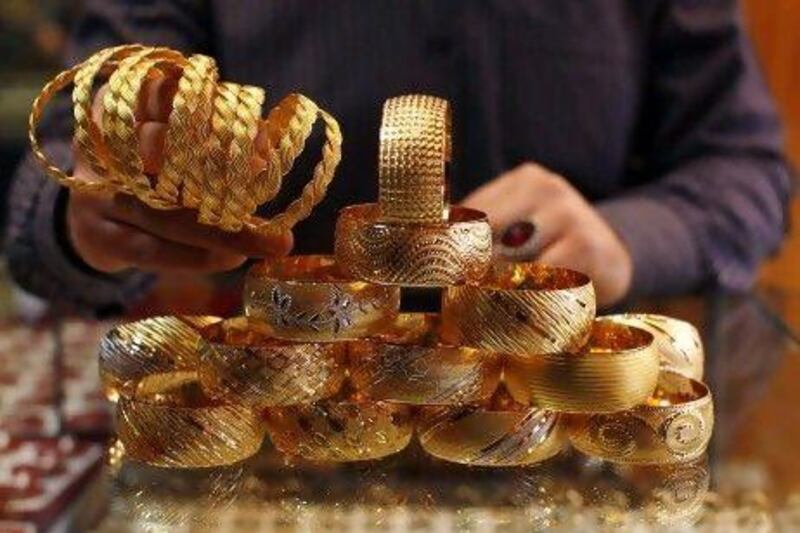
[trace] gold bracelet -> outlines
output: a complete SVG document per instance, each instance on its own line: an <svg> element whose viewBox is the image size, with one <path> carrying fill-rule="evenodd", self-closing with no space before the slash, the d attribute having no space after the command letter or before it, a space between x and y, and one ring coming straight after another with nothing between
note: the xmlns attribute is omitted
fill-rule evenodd
<svg viewBox="0 0 800 533"><path fill-rule="evenodd" d="M479 280L487 273L491 259L491 229L484 213L467 208L455 207L450 209L448 222L436 225L410 224L381 221L379 217L379 207L375 204L361 204L342 209L336 226L335 249L337 262L347 275L376 283L411 286L441 286Z"/></svg>
<svg viewBox="0 0 800 533"><path fill-rule="evenodd" d="M646 401L656 388L659 371L659 361L653 342L653 336L646 331L609 320L595 320L587 345L579 353L547 354L523 357L508 356L504 370L505 383L513 397L518 401L562 412L575 413L615 412L629 409Z"/></svg>
<svg viewBox="0 0 800 533"><path fill-rule="evenodd" d="M439 342L437 321L434 316L417 313L405 313L400 315L396 323L377 338L355 342L350 344L350 378L355 388L372 399L418 405L458 405L486 399L494 393L500 381L500 366L498 358L493 354L470 348L446 345Z"/></svg>
<svg viewBox="0 0 800 533"><path fill-rule="evenodd" d="M204 341L199 356L199 379L204 391L212 397L243 404L259 409L275 406L309 403L331 396L338 391L345 377L344 358L346 354L346 345L339 343L288 343L271 338L267 326L245 318L238 318L224 321L203 330Z"/></svg>
<svg viewBox="0 0 800 533"><path fill-rule="evenodd" d="M697 380L702 380L704 371L704 349L698 330L688 322L661 315L651 314L623 314L610 317L618 322L641 328L653 334L657 351L659 355L662 369L675 371Z"/></svg>
<svg viewBox="0 0 800 533"><path fill-rule="evenodd" d="M401 452L409 443L413 433L413 422L409 407L397 404L356 400L327 400L314 404L272 408L265 412L266 422L271 439L276 448L285 454L313 461L334 462L359 461L377 459Z"/></svg>
<svg viewBox="0 0 800 533"><path fill-rule="evenodd" d="M384 330L396 319L400 303L400 288L383 286L350 279L343 275L331 256L310 255L306 256L294 256L260 263L250 269L246 277L244 293L245 315L266 322L275 336L287 340L310 341L330 341L362 338Z"/></svg>
<svg viewBox="0 0 800 533"><path fill-rule="evenodd" d="M478 285L462 285L445 288L442 305L443 337L450 342L525 357L535 357L539 355L576 351L582 347L589 336L596 309L594 288L589 277L576 271L533 263L497 263L488 277Z"/></svg>
<svg viewBox="0 0 800 533"><path fill-rule="evenodd" d="M379 171L379 202L382 221L440 224L448 218L447 212L445 166L451 157L451 116L447 100L427 95L411 94L388 99L384 104L380 136Z"/></svg>
<svg viewBox="0 0 800 533"><path fill-rule="evenodd" d="M632 464L668 464L690 461L698 458L705 452L713 430L713 403L711 393L705 384L670 371L663 371L660 376L658 387L648 400L629 411L610 414L596 414L576 416L571 423L570 436L574 447L585 454L613 462Z"/></svg>

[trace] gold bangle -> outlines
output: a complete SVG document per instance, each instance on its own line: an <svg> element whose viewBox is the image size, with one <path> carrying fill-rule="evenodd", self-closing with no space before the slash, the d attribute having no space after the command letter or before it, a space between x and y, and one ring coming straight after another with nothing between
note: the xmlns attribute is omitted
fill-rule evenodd
<svg viewBox="0 0 800 533"><path fill-rule="evenodd" d="M591 281L587 276L576 271L533 263L497 263L488 277L478 285L464 285L445 288L442 305L443 337L450 342L525 357L576 351L582 347L589 336L596 309L594 289Z"/></svg>
<svg viewBox="0 0 800 533"><path fill-rule="evenodd" d="M587 413L614 412L629 409L646 401L654 391L658 380L659 364L652 334L640 329L607 320L595 320L587 345L579 353L545 354L529 357L508 356L504 371L505 383L513 397L518 401L558 411L571 413L580 412Z"/></svg>
<svg viewBox="0 0 800 533"><path fill-rule="evenodd" d="M486 399L494 393L500 381L500 366L498 358L493 354L470 348L446 345L440 342L438 336L438 324L433 316L419 313L403 313L391 329L387 329L379 338L350 343L350 378L355 388L372 399L418 405L458 405Z"/></svg>
<svg viewBox="0 0 800 533"><path fill-rule="evenodd" d="M663 371L660 377L658 387L647 401L629 411L610 414L597 414L576 416L571 423L570 436L574 447L585 454L613 462L632 464L668 464L690 461L699 457L705 452L713 430L713 403L711 394L707 386L701 382L670 371Z"/></svg>
<svg viewBox="0 0 800 533"><path fill-rule="evenodd" d="M398 404L352 400L344 401L326 400L315 404L273 408L265 412L267 427L274 446L283 453L313 461L333 462L360 461L382 458L402 451L410 442L413 432L413 422L409 407Z"/></svg>
<svg viewBox="0 0 800 533"><path fill-rule="evenodd" d="M400 303L400 289L349 279L341 273L332 256L309 255L288 257L269 262L265 261L251 268L246 277L244 293L245 315L265 322L276 337L289 340L312 341L330 341L362 338L376 333L388 327L396 319Z"/></svg>
<svg viewBox="0 0 800 533"><path fill-rule="evenodd" d="M440 224L448 219L446 196L445 167L451 156L451 118L448 100L426 95L412 94L388 99L384 104L380 136L379 171L379 202L382 221Z"/></svg>
<svg viewBox="0 0 800 533"><path fill-rule="evenodd" d="M379 207L375 204L363 204L348 207L342 210L336 225L335 250L337 262L347 275L376 283L411 286L441 286L479 280L487 273L491 259L491 230L485 215L478 211L461 207L450 208L448 223L434 225L412 224L381 221L379 217Z"/></svg>
<svg viewBox="0 0 800 533"><path fill-rule="evenodd" d="M675 371L697 380L702 380L704 371L704 349L698 330L690 323L666 316L653 314L620 314L609 318L618 322L641 328L653 334L657 351L659 355L662 369Z"/></svg>
<svg viewBox="0 0 800 533"><path fill-rule="evenodd" d="M212 397L243 404L259 409L275 406L309 403L331 396L338 391L345 377L344 358L346 354L346 345L339 343L289 343L275 340L266 326L244 318L226 320L203 330L205 341L200 349L198 374L203 390Z"/></svg>

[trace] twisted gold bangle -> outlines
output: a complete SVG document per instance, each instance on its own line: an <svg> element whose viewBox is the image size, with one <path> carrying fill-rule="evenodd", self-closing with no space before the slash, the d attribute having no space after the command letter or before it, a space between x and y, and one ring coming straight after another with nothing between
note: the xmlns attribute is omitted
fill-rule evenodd
<svg viewBox="0 0 800 533"><path fill-rule="evenodd" d="M574 447L583 453L613 462L632 464L669 464L690 461L698 458L705 452L713 430L713 403L710 391L703 383L670 371L663 371L660 377L657 389L650 398L630 411L610 414L591 414L576 416L571 424L570 435Z"/></svg>
<svg viewBox="0 0 800 533"><path fill-rule="evenodd" d="M607 320L596 320L586 347L577 353L547 354L523 357L508 356L504 372L505 383L513 397L518 401L562 412L605 413L629 409L646 401L654 391L658 380L659 364L652 335L646 331Z"/></svg>
<svg viewBox="0 0 800 533"><path fill-rule="evenodd" d="M246 277L244 296L245 314L268 324L276 337L289 340L312 341L328 341L360 338L378 333L393 323L397 315L400 303L400 288L376 285L366 282L349 279L341 273L333 257L312 255L289 257L259 264L250 269Z"/></svg>
<svg viewBox="0 0 800 533"><path fill-rule="evenodd" d="M345 273L355 278L383 284L414 286L441 286L479 280L487 273L491 259L491 230L484 213L467 208L455 207L450 209L448 222L436 225L410 224L380 221L378 205L372 204L349 206L341 211L336 225L335 252L337 262Z"/></svg>
<svg viewBox="0 0 800 533"><path fill-rule="evenodd" d="M595 295L591 280L583 274L571 270L532 263L497 263L488 277L478 285L451 286L445 289L442 304L443 337L450 342L525 357L579 350L587 341L595 314Z"/></svg>

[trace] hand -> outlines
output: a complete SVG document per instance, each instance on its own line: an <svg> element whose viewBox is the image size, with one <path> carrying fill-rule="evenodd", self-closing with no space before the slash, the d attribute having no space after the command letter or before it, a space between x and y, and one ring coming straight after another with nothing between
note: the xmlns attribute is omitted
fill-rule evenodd
<svg viewBox="0 0 800 533"><path fill-rule="evenodd" d="M527 163L505 173L477 190L464 200L464 205L486 212L495 231L501 232L510 225L521 220L535 221L538 243L537 262L574 269L586 273L593 281L600 307L618 303L629 291L633 273L633 263L625 244L595 209L562 177L532 163Z"/></svg>
<svg viewBox="0 0 800 533"><path fill-rule="evenodd" d="M160 273L180 272L208 273L233 269L239 266L249 257L270 257L284 255L289 252L293 244L291 234L270 236L258 234L246 230L233 234L197 222L197 212L186 209L164 211L150 208L131 196L119 195L113 197L82 194L71 190L67 207L68 236L75 251L90 266L99 271L111 273L131 268ZM163 148L167 122L176 88L175 80L166 76L145 81L136 116L140 148L146 174L157 175L163 162ZM75 174L89 180L102 180L80 158L77 152ZM101 124L103 87L94 99L93 120ZM256 141L260 154L268 140L262 128ZM252 163L255 173L266 164L257 154Z"/></svg>

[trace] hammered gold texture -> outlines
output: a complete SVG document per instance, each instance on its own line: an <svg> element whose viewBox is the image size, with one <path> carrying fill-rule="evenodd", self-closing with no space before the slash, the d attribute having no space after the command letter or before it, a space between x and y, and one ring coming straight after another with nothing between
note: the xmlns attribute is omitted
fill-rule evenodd
<svg viewBox="0 0 800 533"><path fill-rule="evenodd" d="M575 351L584 345L590 333L596 309L594 288L589 277L574 271L533 263L498 263L480 284L453 286L445 289L442 302L443 336L448 342L524 357Z"/></svg>
<svg viewBox="0 0 800 533"><path fill-rule="evenodd" d="M378 333L391 324L397 316L400 303L400 289L351 279L341 274L332 256L311 255L307 256L294 256L260 263L251 268L246 277L244 293L245 314L269 324L274 336L289 340L312 341L327 341L357 339Z"/></svg>
<svg viewBox="0 0 800 533"><path fill-rule="evenodd" d="M378 459L400 452L409 444L413 433L413 421L408 406L381 402L343 401L328 400L314 404L269 409L266 413L266 422L271 440L277 449L288 455L300 457L313 461L333 462L360 461Z"/></svg>
<svg viewBox="0 0 800 533"><path fill-rule="evenodd" d="M562 412L575 413L598 413L622 411L636 406L646 401L655 389L659 374L659 362L652 334L640 329L606 320L595 320L587 345L578 353L544 354L531 357L508 356L505 362L504 373L505 384L516 401Z"/></svg>
<svg viewBox="0 0 800 533"><path fill-rule="evenodd" d="M474 210L455 206L450 209L448 223L433 225L386 222L379 219L379 207L375 204L364 204L347 207L341 211L336 226L335 253L338 264L349 276L377 283L393 285L438 287L481 280L488 271L491 259L491 229L484 214Z"/></svg>
<svg viewBox="0 0 800 533"><path fill-rule="evenodd" d="M450 158L451 132L449 103L443 99L427 95L413 94L388 99L384 104L380 136L379 171L379 202L382 220L397 222L424 223L441 223L447 219L445 167Z"/></svg>
<svg viewBox="0 0 800 533"><path fill-rule="evenodd" d="M563 449L566 440L561 415L537 408L508 411L491 410L473 406L464 406L453 408L424 408L418 426L419 440L424 450L431 455L448 461L475 466L510 467L534 464L553 457Z"/></svg>
<svg viewBox="0 0 800 533"><path fill-rule="evenodd" d="M711 437L714 421L713 402L709 388L700 382L670 371L664 371L661 375L658 388L649 401L626 412L607 414L589 414L576 416L570 425L570 436L573 446L583 453L612 462L627 464L671 464L695 460L705 452Z"/></svg>

